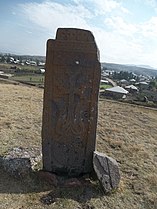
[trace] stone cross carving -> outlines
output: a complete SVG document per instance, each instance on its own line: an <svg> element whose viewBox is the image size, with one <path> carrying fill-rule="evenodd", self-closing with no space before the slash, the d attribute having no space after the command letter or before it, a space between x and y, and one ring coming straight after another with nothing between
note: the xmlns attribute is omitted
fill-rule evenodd
<svg viewBox="0 0 157 209"><path fill-rule="evenodd" d="M76 176L82 173L88 173L93 169L92 160L93 156L93 152L95 149L96 137L97 115L98 98L99 84L101 72L100 73L99 53L93 36L91 32L86 30L66 28L58 28L55 40L48 40L47 44L46 65L45 79L44 100L43 116L42 135L43 166L44 170L61 174L65 174L71 176Z"/></svg>

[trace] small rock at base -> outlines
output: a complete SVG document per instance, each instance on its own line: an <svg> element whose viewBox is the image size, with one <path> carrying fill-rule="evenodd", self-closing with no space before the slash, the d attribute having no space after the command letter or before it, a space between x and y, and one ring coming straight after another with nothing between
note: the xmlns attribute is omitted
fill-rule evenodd
<svg viewBox="0 0 157 209"><path fill-rule="evenodd" d="M36 165L41 161L41 151L37 148L29 148L31 149L19 147L16 147L8 151L4 156L0 157L0 167L1 165L3 169L12 176L17 178L22 177L22 178L27 176L34 170Z"/></svg>
<svg viewBox="0 0 157 209"><path fill-rule="evenodd" d="M106 155L102 153L95 151L93 157L93 166L96 174L100 182L103 187L105 193L108 193L117 188L119 184L120 180L120 174L118 166L118 163L113 158L109 157Z"/></svg>

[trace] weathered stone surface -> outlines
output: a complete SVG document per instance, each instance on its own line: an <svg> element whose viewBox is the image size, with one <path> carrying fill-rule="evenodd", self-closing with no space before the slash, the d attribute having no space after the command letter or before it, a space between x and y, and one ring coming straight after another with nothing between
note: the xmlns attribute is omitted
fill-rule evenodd
<svg viewBox="0 0 157 209"><path fill-rule="evenodd" d="M107 193L112 191L113 189L117 188L120 181L120 175L119 171L118 164L113 158L109 157L106 155L102 153L95 151L94 153L93 160L93 164L95 172L96 173L99 180L102 185L105 192Z"/></svg>
<svg viewBox="0 0 157 209"><path fill-rule="evenodd" d="M33 170L34 170L36 165L41 162L41 157L42 159L41 152L38 150L40 149L30 149L19 147L15 147L17 148L14 148L5 155L6 156L1 157L0 163L4 170L14 177L23 177L27 175Z"/></svg>
<svg viewBox="0 0 157 209"><path fill-rule="evenodd" d="M92 163L93 153L95 149L97 117L97 106L100 75L100 67L98 51L94 38L90 31L83 30L79 29L59 28L55 40L48 40L47 44L46 65L45 79L44 102L43 116L42 137L43 163L43 169L47 171L58 173L64 173L70 176L76 176L82 173L86 173L91 171L93 167Z"/></svg>
<svg viewBox="0 0 157 209"><path fill-rule="evenodd" d="M77 187L83 186L82 185L81 181L80 181L76 178L72 178L70 179L65 180L63 185L61 186L66 187L74 187L72 188Z"/></svg>
<svg viewBox="0 0 157 209"><path fill-rule="evenodd" d="M50 184L51 185L55 186L55 188L58 184L58 180L56 175L52 173L43 171L42 170L38 172L39 179L40 177L42 181L43 180Z"/></svg>

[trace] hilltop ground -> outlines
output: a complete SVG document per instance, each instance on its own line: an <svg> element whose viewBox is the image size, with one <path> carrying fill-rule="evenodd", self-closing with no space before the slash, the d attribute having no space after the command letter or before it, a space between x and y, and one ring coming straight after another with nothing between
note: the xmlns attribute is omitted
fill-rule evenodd
<svg viewBox="0 0 157 209"><path fill-rule="evenodd" d="M39 180L35 174L32 178L17 180L5 173L3 169L0 170L0 204L2 209L39 209L50 208L87 209L157 209L157 120L157 112L156 110L105 100L99 100L99 113L97 135L97 147L98 151L104 152L118 161L121 173L121 182L117 191L109 195L104 195L100 188L98 183L91 181L92 183L83 187L67 188L56 188ZM43 90L38 88L25 86L21 85L5 84L0 83L0 156L2 156L11 148L20 146L29 148L34 147L41 147L41 126L42 104ZM49 194L56 196L56 200L53 204L45 205L39 200L44 196Z"/></svg>

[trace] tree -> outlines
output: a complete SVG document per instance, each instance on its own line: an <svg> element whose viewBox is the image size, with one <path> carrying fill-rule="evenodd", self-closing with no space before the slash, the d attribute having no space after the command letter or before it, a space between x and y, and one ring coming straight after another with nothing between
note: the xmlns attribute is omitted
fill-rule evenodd
<svg viewBox="0 0 157 209"><path fill-rule="evenodd" d="M39 62L40 62L37 58L36 61L37 66L39 66Z"/></svg>
<svg viewBox="0 0 157 209"><path fill-rule="evenodd" d="M6 61L8 64L10 62L10 58L11 57L7 56Z"/></svg>
<svg viewBox="0 0 157 209"><path fill-rule="evenodd" d="M3 54L1 57L1 62L4 63L5 62L5 58Z"/></svg>
<svg viewBox="0 0 157 209"><path fill-rule="evenodd" d="M112 76L114 80L115 79L119 80L123 79L128 80L132 79L136 79L136 76L131 72L123 71L119 71L121 72L114 72Z"/></svg>
<svg viewBox="0 0 157 209"><path fill-rule="evenodd" d="M149 85L149 89L152 90L153 90L157 89L157 80L154 80L150 81Z"/></svg>

